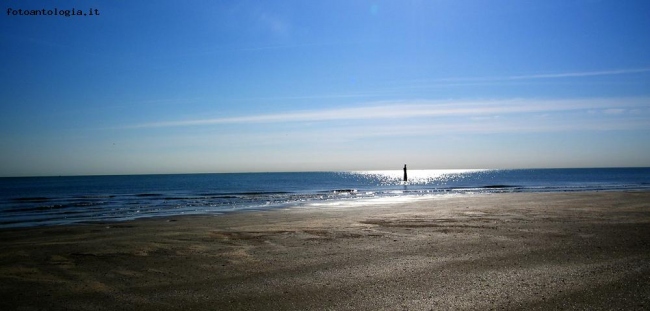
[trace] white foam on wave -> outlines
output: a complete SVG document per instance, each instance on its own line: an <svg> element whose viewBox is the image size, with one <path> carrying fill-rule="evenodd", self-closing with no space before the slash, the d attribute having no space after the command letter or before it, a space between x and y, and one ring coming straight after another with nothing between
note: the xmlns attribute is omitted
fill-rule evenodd
<svg viewBox="0 0 650 311"><path fill-rule="evenodd" d="M409 203L428 200L441 200L456 197L463 194L429 194L427 195L409 195L387 196L364 198L360 198L341 200L339 200L312 202L295 206L293 208L351 208L369 206L373 207Z"/></svg>

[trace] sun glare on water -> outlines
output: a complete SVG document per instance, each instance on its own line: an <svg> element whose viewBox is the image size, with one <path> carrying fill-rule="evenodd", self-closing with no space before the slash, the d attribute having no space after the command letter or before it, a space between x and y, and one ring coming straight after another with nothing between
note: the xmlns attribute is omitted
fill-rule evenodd
<svg viewBox="0 0 650 311"><path fill-rule="evenodd" d="M467 175L490 170L486 169L439 169L435 170L408 170L408 178L406 182L403 181L403 170L385 170L363 171L356 171L351 173L358 174L365 178L377 180L378 183L383 185L406 184L428 184L437 183L437 184L454 181L466 177Z"/></svg>

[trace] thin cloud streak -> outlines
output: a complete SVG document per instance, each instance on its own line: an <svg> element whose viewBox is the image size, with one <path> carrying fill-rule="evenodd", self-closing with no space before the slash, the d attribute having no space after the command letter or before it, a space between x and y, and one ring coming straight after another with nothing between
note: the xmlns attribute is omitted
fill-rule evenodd
<svg viewBox="0 0 650 311"><path fill-rule="evenodd" d="M351 125L325 128L319 127L310 127L296 131L292 129L266 129L261 132L256 131L243 133L225 132L212 132L168 135L158 136L147 140L147 144L177 148L181 147L185 148L228 145L230 149L265 148L286 148L315 146L319 147L346 144L378 138L386 139L423 138L428 138L440 135L479 135L539 133L562 133L588 131L628 131L648 129L649 118L621 122L617 120L583 119L568 122L564 120L506 119L504 120L476 121L464 119L459 122L444 121L431 123L378 125Z"/></svg>
<svg viewBox="0 0 650 311"><path fill-rule="evenodd" d="M546 79L563 78L589 77L598 76L604 76L621 75L643 73L650 72L650 67L641 67L641 68L609 70L572 72L566 72L543 74L534 74L494 77L484 77L446 78L436 79L437 82L453 82L457 83L470 82L496 82L501 81L524 80Z"/></svg>
<svg viewBox="0 0 650 311"><path fill-rule="evenodd" d="M577 72L566 73L550 74L527 75L515 76L508 77L504 79L508 80L538 79L556 78L577 77L599 76L612 75L618 75L638 73L650 72L650 68L640 68L636 69L619 70L599 71Z"/></svg>
<svg viewBox="0 0 650 311"><path fill-rule="evenodd" d="M650 98L619 98L617 99L590 99L568 100L528 100L524 99L493 101L465 101L461 102L419 101L407 101L381 102L373 104L368 104L361 107L289 112L284 113L190 120L177 120L145 123L122 127L122 129L157 128L201 126L228 124L307 122L357 120L401 119L431 117L445 117L449 116L460 117L473 117L487 115L499 115L521 113L540 113L564 111L589 110L597 110L648 107L650 103Z"/></svg>

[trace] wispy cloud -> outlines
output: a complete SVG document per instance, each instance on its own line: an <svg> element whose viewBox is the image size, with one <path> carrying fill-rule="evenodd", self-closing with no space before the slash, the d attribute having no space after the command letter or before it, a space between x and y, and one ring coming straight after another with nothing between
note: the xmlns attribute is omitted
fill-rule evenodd
<svg viewBox="0 0 650 311"><path fill-rule="evenodd" d="M259 15L259 21L267 27L274 35L282 37L288 37L290 34L291 25L285 20L274 14L267 12L265 12Z"/></svg>
<svg viewBox="0 0 650 311"><path fill-rule="evenodd" d="M584 131L615 131L646 130L650 129L650 117L632 118L621 119L615 118L601 118L593 116L578 118L571 117L559 118L557 116L545 117L535 114L522 117L505 116L498 118L475 119L471 118L445 118L431 122L427 120L410 122L378 122L374 123L348 122L331 126L319 126L312 124L303 126L299 124L284 126L267 126L260 128L249 127L240 131L217 129L208 129L189 133L182 131L149 136L146 144L164 146L171 148L210 148L210 146L227 146L232 149L277 149L288 150L331 147L346 148L356 142L361 142L365 145L381 144L382 139L429 138L441 135L480 135L542 133L565 133ZM599 114L608 114L603 109Z"/></svg>
<svg viewBox="0 0 650 311"><path fill-rule="evenodd" d="M630 75L639 74L650 73L650 67L593 71L563 72L501 76L451 77L445 77L429 79L401 80L389 80L381 82L381 87L376 87L371 94L369 91L366 97L377 95L398 94L406 90L421 89L431 89L455 87L477 86L530 83L555 81L553 80L560 80L564 83L574 82L573 79L592 77L600 77Z"/></svg>
<svg viewBox="0 0 650 311"><path fill-rule="evenodd" d="M493 82L500 81L523 80L545 79L568 78L588 77L599 76L605 76L622 75L644 73L650 72L650 67L643 67L639 68L593 71L565 72L539 74L516 75L512 76L503 76L483 77L447 78L437 79L436 82L454 82L458 83L463 82Z"/></svg>
<svg viewBox="0 0 650 311"><path fill-rule="evenodd" d="M156 121L121 127L129 129L203 126L225 124L316 122L354 120L371 120L410 119L428 117L477 117L523 113L542 113L583 110L588 111L600 110L607 111L644 107L650 107L650 98L618 98L616 99L586 99L564 100L536 100L524 99L481 101L434 101L422 100L381 102L365 104L357 107L296 111L270 114L261 114L227 117L199 119Z"/></svg>
<svg viewBox="0 0 650 311"><path fill-rule="evenodd" d="M575 77L605 76L630 74L650 72L649 66L644 68L612 70L598 71L570 72L545 74L525 75L513 76L502 78L504 80L516 80L539 79L566 78Z"/></svg>

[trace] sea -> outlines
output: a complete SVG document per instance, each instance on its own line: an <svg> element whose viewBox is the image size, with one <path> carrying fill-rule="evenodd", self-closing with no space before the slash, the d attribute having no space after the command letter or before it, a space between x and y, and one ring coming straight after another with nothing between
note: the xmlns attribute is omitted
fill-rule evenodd
<svg viewBox="0 0 650 311"><path fill-rule="evenodd" d="M209 215L296 207L319 208L326 206L354 206L366 202L389 202L396 199L405 201L427 197L433 197L499 193L528 192L642 191L650 191L650 168L577 168L573 169L467 169L445 170L408 170L408 180L404 183L402 170L321 172L186 174L150 175L31 177L16 177L0 178L0 228L68 225L90 223L118 222L141 218L204 214Z"/></svg>

